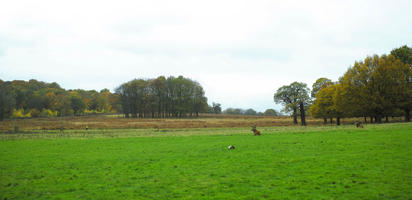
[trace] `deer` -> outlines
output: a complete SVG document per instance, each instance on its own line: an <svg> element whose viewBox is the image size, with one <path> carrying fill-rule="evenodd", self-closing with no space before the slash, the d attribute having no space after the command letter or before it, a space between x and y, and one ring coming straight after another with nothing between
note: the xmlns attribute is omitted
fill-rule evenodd
<svg viewBox="0 0 412 200"><path fill-rule="evenodd" d="M363 126L361 122L356 122L355 124L357 128L363 128Z"/></svg>
<svg viewBox="0 0 412 200"><path fill-rule="evenodd" d="M254 134L254 136L258 136L261 135L260 131L256 129L256 125L257 124L253 125L251 130Z"/></svg>

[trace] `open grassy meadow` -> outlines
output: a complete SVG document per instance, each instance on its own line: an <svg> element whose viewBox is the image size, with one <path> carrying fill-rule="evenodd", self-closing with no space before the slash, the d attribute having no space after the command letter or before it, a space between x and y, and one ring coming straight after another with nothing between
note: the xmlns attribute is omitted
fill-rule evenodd
<svg viewBox="0 0 412 200"><path fill-rule="evenodd" d="M17 134L7 133L0 133L0 199L226 199L412 199L412 123L396 123L392 124L367 125L362 129L356 128L352 125L300 127L301 126L260 127L263 136L253 136L249 127L221 128L181 128L169 129L165 128L115 129L92 129L87 131L79 129L61 131L38 129ZM236 146L234 150L226 149L230 145Z"/></svg>

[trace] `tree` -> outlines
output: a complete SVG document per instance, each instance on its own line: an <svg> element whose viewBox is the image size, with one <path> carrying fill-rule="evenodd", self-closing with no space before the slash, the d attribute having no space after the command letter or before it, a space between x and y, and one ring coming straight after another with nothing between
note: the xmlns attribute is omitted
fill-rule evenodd
<svg viewBox="0 0 412 200"><path fill-rule="evenodd" d="M331 86L323 88L322 88L317 92L316 97L313 104L311 105L310 110L311 115L316 118L323 118L324 120L324 124L326 124L326 120L325 119L334 117L333 108L333 91Z"/></svg>
<svg viewBox="0 0 412 200"><path fill-rule="evenodd" d="M126 117L146 117L150 116L155 117L157 113L157 117L184 117L188 116L199 115L199 112L203 112L207 111L207 99L204 95L204 91L200 84L190 79L180 76L176 78L172 76L166 78L162 76L155 79L136 79L123 84L114 90L120 98L120 104L122 105L122 109ZM218 111L215 105L214 111L218 112Z"/></svg>
<svg viewBox="0 0 412 200"><path fill-rule="evenodd" d="M311 97L315 99L317 94L320 89L325 88L331 85L333 85L333 83L330 79L326 78L320 78L318 79L317 79L315 83L314 82L312 86Z"/></svg>
<svg viewBox="0 0 412 200"><path fill-rule="evenodd" d="M319 90L316 96L317 97L314 102L310 109L312 116L317 117L327 118L331 118L336 117L336 121L337 125L340 125L340 120L343 116L344 100L342 92L343 92L342 87L342 85L338 83L338 84L329 85L328 87L325 87ZM331 122L332 124L332 119Z"/></svg>
<svg viewBox="0 0 412 200"><path fill-rule="evenodd" d="M408 74L410 74L410 69L407 64L403 64L400 60L391 55L383 55L380 57L376 55L375 56L367 58L360 62L355 62L354 66L350 68L340 80L342 87L342 94L344 99L342 108L347 116L359 117L360 116L369 116L375 119L375 122L380 123L383 116L387 116L393 114L397 108L404 108L406 113L408 113L408 104L410 104L411 97L408 88ZM402 102L406 103L405 107L402 106Z"/></svg>
<svg viewBox="0 0 412 200"><path fill-rule="evenodd" d="M272 109L266 109L264 113L263 114L263 115L268 116L279 116L279 114L276 110Z"/></svg>
<svg viewBox="0 0 412 200"><path fill-rule="evenodd" d="M71 99L71 106L73 110L75 115L82 115L84 112L85 107L86 109L86 105L79 96L76 95L72 95L70 101Z"/></svg>
<svg viewBox="0 0 412 200"><path fill-rule="evenodd" d="M245 112L245 115L256 115L257 113L254 109L250 108L251 109L247 109Z"/></svg>
<svg viewBox="0 0 412 200"><path fill-rule="evenodd" d="M229 108L225 109L223 113L233 115L240 115L244 114L245 111L239 108Z"/></svg>
<svg viewBox="0 0 412 200"><path fill-rule="evenodd" d="M286 85L288 86L284 86L280 87L274 95L274 101L281 104L285 107L283 111L288 112L292 111L293 121L294 124L297 124L297 108L298 110L297 100L296 96L294 96L291 88L290 85Z"/></svg>
<svg viewBox="0 0 412 200"><path fill-rule="evenodd" d="M215 114L221 114L222 110L221 105L222 104L218 103L213 102L212 105L214 115Z"/></svg>
<svg viewBox="0 0 412 200"><path fill-rule="evenodd" d="M57 95L57 102L58 102L56 106L56 110L58 111L58 115L61 116L73 115L74 113L74 112L71 106L71 100L69 96L68 95L60 94L61 95Z"/></svg>
<svg viewBox="0 0 412 200"><path fill-rule="evenodd" d="M206 112L208 104L207 103L207 99L204 95L204 91L202 87L196 82L195 87L194 85L193 99L193 103L192 101L193 107L193 111L196 115L197 118L199 116L199 112Z"/></svg>
<svg viewBox="0 0 412 200"><path fill-rule="evenodd" d="M311 97L316 99L316 97L319 91L320 90L327 87L331 85L333 85L333 83L330 79L326 78L318 78L315 83L314 82L312 86ZM325 116L324 119L324 124L328 123L327 122L327 118ZM313 109L314 109L317 107L315 106ZM319 113L313 112L317 114Z"/></svg>
<svg viewBox="0 0 412 200"><path fill-rule="evenodd" d="M11 115L15 105L15 97L11 88L9 84L4 82L0 79L0 121L2 121L6 118L9 118Z"/></svg>
<svg viewBox="0 0 412 200"><path fill-rule="evenodd" d="M293 83L287 86L283 86L277 90L277 91L274 95L274 100L276 103L280 103L284 105L285 107L285 111L293 111L294 123L297 124L297 111L299 108L301 120L301 125L305 126L306 125L305 114L305 106L307 106L310 102L309 93L309 89L305 83L293 82Z"/></svg>
<svg viewBox="0 0 412 200"><path fill-rule="evenodd" d="M399 48L395 49L394 48L391 52L391 56L392 55L396 58L401 60L402 63L412 65L412 48L410 48L406 45L403 46Z"/></svg>
<svg viewBox="0 0 412 200"><path fill-rule="evenodd" d="M397 107L403 110L405 114L405 121L409 122L410 121L410 113L412 109L412 100L411 102L412 96L412 49L405 45L399 48L395 49L391 51L391 55L398 59L404 64L408 65L408 69L406 69L404 65L403 68L403 75L407 76L402 78L400 78L401 83L400 81L399 93L397 101Z"/></svg>

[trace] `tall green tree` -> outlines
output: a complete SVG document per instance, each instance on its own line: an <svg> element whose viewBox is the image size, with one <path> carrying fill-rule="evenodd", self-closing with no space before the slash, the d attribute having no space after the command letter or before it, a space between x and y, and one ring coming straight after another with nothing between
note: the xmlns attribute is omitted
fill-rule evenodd
<svg viewBox="0 0 412 200"><path fill-rule="evenodd" d="M204 95L204 91L200 84L190 79L180 76L176 78L172 76L167 78L161 76L155 79L136 79L123 84L115 90L117 95L119 95L122 106L122 109L126 117L147 117L183 117L196 115L197 117L200 112L205 112L207 108L207 99Z"/></svg>
<svg viewBox="0 0 412 200"><path fill-rule="evenodd" d="M408 69L407 70L405 66L401 67L403 72L401 76L405 75L403 76L405 77L400 77L398 90L399 94L397 97L397 107L403 110L405 114L405 121L409 122L410 121L411 121L410 117L410 113L412 109L412 100L411 102L412 96L412 48L409 47L405 45L399 48L391 50L391 55L398 59L404 64L408 65Z"/></svg>
<svg viewBox="0 0 412 200"><path fill-rule="evenodd" d="M6 118L8 118L11 116L13 109L15 106L15 97L13 92L9 84L4 82L0 79L0 121L2 121Z"/></svg>
<svg viewBox="0 0 412 200"><path fill-rule="evenodd" d="M221 105L222 104L218 103L213 102L212 105L214 115L215 114L221 114L222 110Z"/></svg>
<svg viewBox="0 0 412 200"><path fill-rule="evenodd" d="M287 85L280 87L274 95L274 99L275 103L279 103L283 105L284 107L284 111L287 112L292 112L293 119L293 123L296 124L298 123L297 120L298 101L297 97L293 95L293 93L292 89L290 85Z"/></svg>
<svg viewBox="0 0 412 200"><path fill-rule="evenodd" d="M309 91L310 91L306 84L298 82L294 82L289 85L285 86L283 86L277 90L277 91L274 95L274 100L276 103L280 103L285 106L284 110L288 112L292 111L293 119L294 119L294 123L297 124L297 114L298 108L300 112L301 124L301 125L305 126L306 124L305 113L305 106L307 106L310 102Z"/></svg>
<svg viewBox="0 0 412 200"><path fill-rule="evenodd" d="M330 79L322 77L322 78L317 79L315 82L316 83L313 83L312 87L311 96L312 98L316 98L316 96L319 90L323 88L325 88L331 85L333 85L333 83Z"/></svg>
<svg viewBox="0 0 412 200"><path fill-rule="evenodd" d="M344 98L346 103L344 108L346 115L355 117L364 116L369 116L375 119L375 122L380 123L383 116L391 115L402 103L400 102L409 102L411 101L404 98L409 96L408 87L408 65L404 64L398 59L391 55L383 55L380 57L376 55L372 57L368 57L363 61L359 62L355 62L354 66L350 68L340 80L342 84ZM406 105L406 110L409 108Z"/></svg>
<svg viewBox="0 0 412 200"><path fill-rule="evenodd" d="M272 109L266 109L264 113L263 114L263 115L268 116L279 116L279 114L276 110Z"/></svg>

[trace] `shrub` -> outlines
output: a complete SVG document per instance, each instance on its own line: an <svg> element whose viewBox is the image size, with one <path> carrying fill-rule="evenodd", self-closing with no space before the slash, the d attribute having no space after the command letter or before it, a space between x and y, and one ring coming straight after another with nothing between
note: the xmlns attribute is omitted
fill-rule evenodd
<svg viewBox="0 0 412 200"><path fill-rule="evenodd" d="M24 110L22 109L17 109L19 110L14 109L12 114L12 118L23 118L25 117Z"/></svg>
<svg viewBox="0 0 412 200"><path fill-rule="evenodd" d="M26 117L39 117L41 113L38 109L31 109L26 115Z"/></svg>

